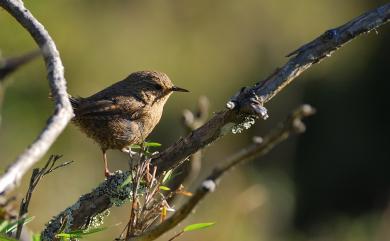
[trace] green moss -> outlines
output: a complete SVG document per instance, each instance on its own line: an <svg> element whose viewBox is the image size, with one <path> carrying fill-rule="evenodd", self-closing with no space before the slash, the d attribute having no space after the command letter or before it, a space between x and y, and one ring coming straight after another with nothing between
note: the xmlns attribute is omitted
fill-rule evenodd
<svg viewBox="0 0 390 241"><path fill-rule="evenodd" d="M130 183L121 188L121 184L127 179L129 172L116 171L114 175L111 176L91 192L81 196L77 202L63 211L58 215L52 218L52 220L47 224L45 229L41 235L42 241L46 241L53 240L58 232L67 232L74 231L74 229L88 230L100 226L103 222L104 217L109 216L109 209L113 206L120 206L129 201L132 194L131 182ZM74 227L74 219L75 215L81 213L85 213L85 215L81 217L85 222L82 227ZM99 200L99 206L96 206L95 200ZM81 206L84 210L80 210Z"/></svg>

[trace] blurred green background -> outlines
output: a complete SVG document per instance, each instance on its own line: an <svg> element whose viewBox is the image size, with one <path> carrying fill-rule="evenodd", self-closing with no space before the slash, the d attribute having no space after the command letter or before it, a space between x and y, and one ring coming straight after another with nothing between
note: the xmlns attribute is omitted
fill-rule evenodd
<svg viewBox="0 0 390 241"><path fill-rule="evenodd" d="M176 229L159 240L166 240L187 223L215 221L216 225L210 229L183 235L182 240L390 240L390 210L388 203L390 182L389 137L388 96L390 69L390 26L385 26L374 33L358 38L325 61L306 72L268 104L270 118L266 121L258 121L255 127L242 134L227 136L205 150L201 177L206 176L214 165L250 142L252 136L264 134L300 103L310 103L318 109L318 115L306 121L308 129L304 135L293 138L279 146L266 157L231 172L223 180L218 190L201 203L194 214ZM185 133L180 123L181 111L185 108L194 109L198 96L205 95L210 99L212 112L223 109L227 100L242 86L250 85L264 78L277 67L285 63L285 55L330 28L338 26L366 11L387 1L357 0L340 1L332 0L309 1L253 0L144 1L139 0L93 1L59 0L53 1L33 0L24 3L46 27L56 42L64 63L69 92L74 95L88 96L135 71L151 69L166 72L177 85L190 89L191 93L173 95L165 108L163 118L149 139L167 146ZM34 194L29 213L37 218L28 226L38 233L47 221L103 180L103 166L99 147L70 124L38 165L42 165L50 154L63 154L63 160L75 160L74 164L47 177L41 182ZM49 92L43 60L39 59L20 70L7 80L7 87L2 112L3 121L0 131L0 168L5 169L12 161L34 138L44 125L53 108L48 96ZM18 55L37 47L26 31L4 10L0 10L0 50L4 57ZM88 240L113 240L126 223L130 207L113 208L105 226L121 225L88 238ZM108 153L112 170L127 168L126 155L115 150ZM16 195L20 199L24 195L29 178L26 176Z"/></svg>

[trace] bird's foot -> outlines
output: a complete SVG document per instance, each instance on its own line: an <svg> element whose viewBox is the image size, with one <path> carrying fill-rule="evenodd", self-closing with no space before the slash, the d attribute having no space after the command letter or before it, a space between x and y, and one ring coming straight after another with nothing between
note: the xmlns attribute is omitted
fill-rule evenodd
<svg viewBox="0 0 390 241"><path fill-rule="evenodd" d="M116 174L111 172L107 169L105 169L104 174L106 178L110 178L108 177L112 176Z"/></svg>

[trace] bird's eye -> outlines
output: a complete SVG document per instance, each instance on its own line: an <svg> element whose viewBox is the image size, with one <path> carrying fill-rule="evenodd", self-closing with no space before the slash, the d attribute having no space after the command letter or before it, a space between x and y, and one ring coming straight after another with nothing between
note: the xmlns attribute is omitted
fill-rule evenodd
<svg viewBox="0 0 390 241"><path fill-rule="evenodd" d="M153 85L156 90L162 90L162 86L159 84L155 84Z"/></svg>

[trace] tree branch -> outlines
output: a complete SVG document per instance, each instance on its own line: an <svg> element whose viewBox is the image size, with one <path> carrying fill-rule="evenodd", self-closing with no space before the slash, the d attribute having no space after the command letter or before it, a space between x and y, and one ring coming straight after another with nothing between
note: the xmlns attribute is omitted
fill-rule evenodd
<svg viewBox="0 0 390 241"><path fill-rule="evenodd" d="M388 22L390 17L390 3L368 12L337 28L329 30L312 41L304 45L287 56L294 56L283 67L279 68L272 74L263 81L258 83L252 87L244 88L240 91L228 102L227 106L229 110L222 111L218 113L204 125L178 141L163 151L152 162L156 163L160 173L173 168L179 165L191 154L204 147L223 135L232 131L232 127L236 126L243 122L247 116L253 114L266 115L262 105L270 100L279 92L304 71L314 64L318 63L326 57L330 57L332 53L351 40L364 33L368 33L372 30L377 28L383 24Z"/></svg>
<svg viewBox="0 0 390 241"><path fill-rule="evenodd" d="M241 123L254 115L260 115L265 119L266 113L262 105L271 99L289 83L309 67L330 55L344 44L362 34L367 33L387 22L390 17L390 4L386 4L381 7L368 12L335 29L329 30L309 43L303 46L289 55L294 55L284 66L278 69L263 81L249 88L242 88L227 104L228 109L218 113L202 126L164 150L153 160L157 167L160 174L182 164L187 157L204 147L223 135L243 128L247 128L249 123ZM129 198L129 193L117 192L118 185L128 176L118 171L115 175L110 177L91 192L83 196L73 205L60 214L53 218L44 231L42 237L53 237L60 229L65 220L73 220L68 230L75 230L87 226L90 219L117 204ZM197 194L192 198L195 200L205 194Z"/></svg>
<svg viewBox="0 0 390 241"><path fill-rule="evenodd" d="M132 187L128 186L122 189L121 185L128 177L129 173L123 173L119 171L109 177L91 192L81 196L77 202L53 218L47 225L41 235L41 241L48 241L57 240L55 235L63 231L67 232L87 228L89 224L93 221L95 217L99 217L106 210L114 206L120 206L131 198L132 191Z"/></svg>
<svg viewBox="0 0 390 241"><path fill-rule="evenodd" d="M143 234L141 236L129 239L133 241L148 241L155 240L163 234L177 225L188 216L199 202L209 193L213 192L216 188L217 182L222 176L234 167L256 157L258 158L263 156L281 142L285 140L293 133L302 133L305 129L302 119L314 114L315 110L309 105L303 105L293 112L286 120L281 123L266 136L261 142L257 141L236 153L227 160L222 162L222 165L214 170L201 184L194 193L192 197L178 210L168 219L159 225Z"/></svg>
<svg viewBox="0 0 390 241"><path fill-rule="evenodd" d="M49 148L66 126L73 116L73 111L68 98L68 94L66 88L66 81L64 77L64 69L58 51L54 42L44 27L24 6L22 0L0 0L0 6L6 10L28 31L39 46L43 55L46 65L49 83L52 95L55 101L55 110L51 117L49 118L45 127L31 145L26 148L8 168L4 174L0 178L0 195L15 188L25 173L46 153Z"/></svg>
<svg viewBox="0 0 390 241"><path fill-rule="evenodd" d="M10 74L17 70L18 68L34 59L40 55L40 51L35 50L24 54L19 56L7 58L3 60L0 55L0 83Z"/></svg>
<svg viewBox="0 0 390 241"><path fill-rule="evenodd" d="M6 87L4 83L7 76L14 72L22 66L27 63L34 59L38 56L40 55L40 51L32 51L22 55L14 57L3 59L0 52L0 126L1 124L1 116L3 100L5 91L5 87Z"/></svg>

